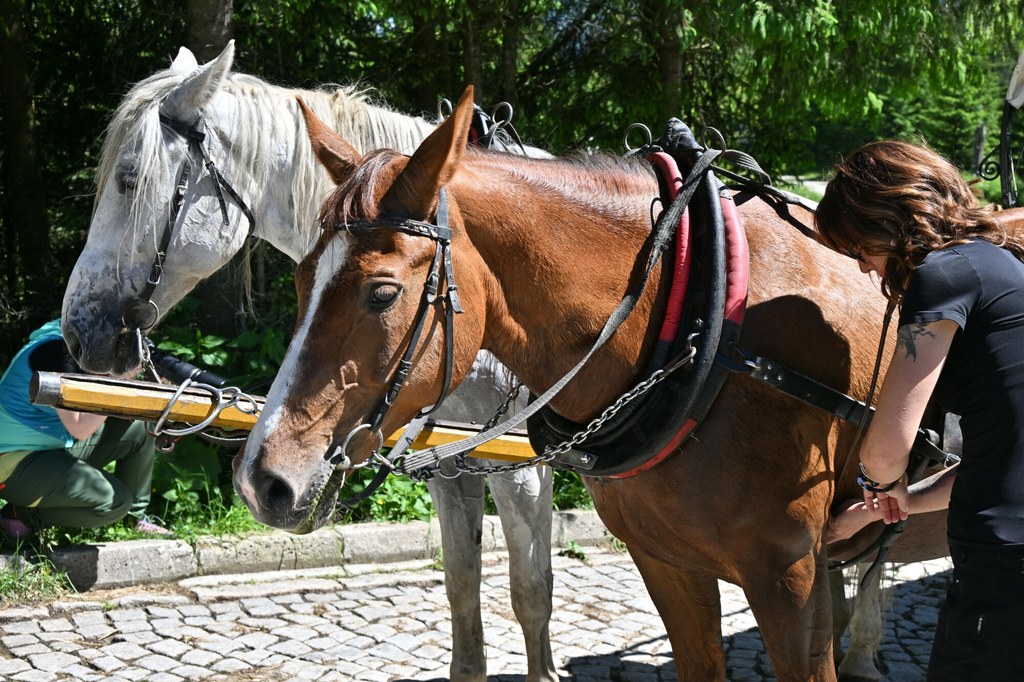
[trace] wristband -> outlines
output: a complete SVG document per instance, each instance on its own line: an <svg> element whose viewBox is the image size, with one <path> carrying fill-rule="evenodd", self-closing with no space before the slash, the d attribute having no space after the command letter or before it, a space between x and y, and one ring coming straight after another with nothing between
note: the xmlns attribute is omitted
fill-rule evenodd
<svg viewBox="0 0 1024 682"><path fill-rule="evenodd" d="M858 485L864 490L875 493L888 493L897 487L903 481L903 475L891 483L884 485L870 478L867 473L862 463L859 463L860 475L857 479Z"/></svg>

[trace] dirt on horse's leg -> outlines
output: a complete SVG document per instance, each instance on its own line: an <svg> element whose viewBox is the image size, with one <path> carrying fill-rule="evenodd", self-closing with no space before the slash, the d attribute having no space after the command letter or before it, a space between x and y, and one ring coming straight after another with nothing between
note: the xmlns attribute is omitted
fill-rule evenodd
<svg viewBox="0 0 1024 682"><path fill-rule="evenodd" d="M484 480L482 476L464 474L452 479L436 477L428 481L428 488L437 511L441 532L446 591L452 615L453 651L449 672L452 682L484 682L486 678L486 662L480 604L481 560L481 540L484 505Z"/></svg>
<svg viewBox="0 0 1024 682"><path fill-rule="evenodd" d="M678 677L681 682L722 682L726 680L725 661L721 630L721 599L716 578L705 575L697 575L644 554L631 551L631 555L646 585L648 592L664 623L671 644Z"/></svg>
<svg viewBox="0 0 1024 682"><path fill-rule="evenodd" d="M881 597L882 591L880 582L881 570L862 587L858 585L850 627L850 643L844 659L838 669L838 679L842 682L875 682L882 677L875 664L875 654L883 638L883 627L884 617ZM861 564L862 576L870 564Z"/></svg>
<svg viewBox="0 0 1024 682"><path fill-rule="evenodd" d="M846 597L844 574L841 570L829 571L829 582L832 606L833 648L834 663L838 668L843 658L842 640L850 621L851 615L849 602Z"/></svg>
<svg viewBox="0 0 1024 682"><path fill-rule="evenodd" d="M527 682L557 682L559 678L553 659L548 630L552 607L551 531L552 521L552 470L545 466L536 466L514 472L489 475L488 483L500 517L509 554L511 598L514 612L523 630L528 662Z"/></svg>
<svg viewBox="0 0 1024 682"><path fill-rule="evenodd" d="M758 626L776 678L780 682L835 682L836 676L832 653L832 622L828 572L823 558L809 554L792 563L784 559L773 562L769 556L763 556L756 566L751 566L742 571L741 579L745 593Z"/></svg>

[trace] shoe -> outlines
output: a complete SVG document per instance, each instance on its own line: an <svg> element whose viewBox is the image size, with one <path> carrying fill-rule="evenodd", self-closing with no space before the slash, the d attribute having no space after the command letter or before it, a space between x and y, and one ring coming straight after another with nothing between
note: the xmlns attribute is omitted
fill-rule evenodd
<svg viewBox="0 0 1024 682"><path fill-rule="evenodd" d="M34 529L29 525L17 517L17 511L13 505L7 504L0 511L0 531L9 538L16 540L24 540L30 538L34 533Z"/></svg>
<svg viewBox="0 0 1024 682"><path fill-rule="evenodd" d="M162 526L163 521L156 517L145 515L136 521L135 528L136 532L150 535L167 536L173 536L174 532Z"/></svg>

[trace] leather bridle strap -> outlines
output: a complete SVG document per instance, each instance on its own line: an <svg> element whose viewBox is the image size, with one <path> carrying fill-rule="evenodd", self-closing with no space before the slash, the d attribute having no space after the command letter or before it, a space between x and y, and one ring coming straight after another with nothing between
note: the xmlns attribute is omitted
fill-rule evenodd
<svg viewBox="0 0 1024 682"><path fill-rule="evenodd" d="M190 126L161 114L160 119L162 124L172 129L188 141L190 149L195 149L201 157L213 181L225 227L230 224L224 192L228 194L247 218L249 225L248 237L255 233L255 217L246 203L235 189L221 174L209 155L204 145L206 134L203 130L204 124L201 118L194 124Z"/></svg>
<svg viewBox="0 0 1024 682"><path fill-rule="evenodd" d="M174 228L178 221L192 172L192 159L186 159L176 184L170 210L147 281L138 297L126 301L122 307L122 323L126 329L137 330L140 334L146 332L155 325L159 317L159 310L152 300L152 296L161 279ZM206 134L203 130L203 121L200 117L194 124L190 125L161 114L159 122L187 140L189 151L198 153L212 179L225 227L231 225L224 192L235 202L249 222L247 237L251 237L255 232L256 223L254 215L239 193L221 174L207 152L204 145Z"/></svg>
<svg viewBox="0 0 1024 682"><path fill-rule="evenodd" d="M694 164L675 200L658 220L652 236L649 256L640 281L628 290L608 319L591 348L575 366L545 392L512 417L492 428L462 440L420 451L405 456L402 468L407 473L441 462L445 459L472 451L481 445L495 439L517 427L542 408L564 388L589 361L594 354L611 338L636 305L656 264L663 252L670 244L681 215L700 183L704 181L712 162L718 155L717 150L708 149Z"/></svg>
<svg viewBox="0 0 1024 682"><path fill-rule="evenodd" d="M435 252L407 347L392 377L389 389L368 421L370 433L378 432L382 427L386 414L394 404L414 365L414 357L431 307L440 301L444 309L445 338L444 343L444 379L439 397L433 405L419 412L417 419L430 414L441 406L451 387L454 361L454 314L463 312L454 275L451 247L452 232L448 224L448 204L445 189L440 188L436 218L437 224L408 219L381 219L348 222L344 227L349 232L356 232L383 229L400 231L413 236L429 238L435 242ZM335 465L342 463L347 456L343 448L333 447L329 459ZM442 262L445 272L445 292L439 295Z"/></svg>

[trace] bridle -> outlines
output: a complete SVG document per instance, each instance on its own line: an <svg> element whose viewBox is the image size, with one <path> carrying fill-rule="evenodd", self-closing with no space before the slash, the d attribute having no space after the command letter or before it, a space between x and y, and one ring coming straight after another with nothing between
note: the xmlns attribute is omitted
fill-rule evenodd
<svg viewBox="0 0 1024 682"><path fill-rule="evenodd" d="M137 297L125 299L121 307L122 323L125 330L136 333L139 357L145 359L147 355L143 337L158 321L160 312L152 297L161 280L167 253L175 226L180 218L184 217L191 205L183 207L185 196L193 169L193 153L201 158L213 182L225 228L230 225L225 191L246 217L249 223L248 238L255 233L255 218L249 207L232 185L223 177L210 157L204 145L206 137L204 121L200 116L192 125L171 118L161 113L159 117L160 123L185 139L188 144L189 155L184 162L171 199L171 208L145 285Z"/></svg>
<svg viewBox="0 0 1024 682"><path fill-rule="evenodd" d="M435 252L426 280L408 345L392 377L388 390L368 420L349 433L340 446L330 446L326 458L335 468L354 469L365 465L353 465L346 452L348 444L356 432L368 429L383 445L383 435L380 430L388 412L394 404L414 365L413 357L425 326L429 310L434 304L440 304L444 311L445 336L443 385L436 403L420 411L416 418L422 418L434 412L441 406L451 387L453 371L454 345L454 314L463 312L454 275L451 243L452 231L448 224L448 207L445 189L440 188L435 224L412 219L384 218L349 221L335 228L353 233L386 230L402 232L413 236L431 239L435 244ZM375 460L384 465L378 471L384 477L393 466L380 455L378 446L368 462ZM439 296L442 262L445 275L445 292Z"/></svg>
<svg viewBox="0 0 1024 682"><path fill-rule="evenodd" d="M436 244L435 254L409 344L392 380L391 386L369 420L352 428L339 447L331 443L324 457L337 471L358 469L373 463L380 465L372 480L360 492L337 503L350 508L373 494L394 470L412 476L412 471L423 470L424 476L433 475L425 469L428 461L439 465L444 459L468 453L480 445L500 436L524 422L556 396L615 332L636 305L655 266L665 248L664 243L719 151L709 150L694 163L684 183L684 189L656 223L654 241L641 278L631 286L609 318L589 351L564 375L526 408L498 426L489 421L490 427L471 437L407 456L404 449L412 442L407 439L400 440L386 458L376 448L365 462L352 466L346 450L354 435L364 429L377 436L378 444L383 444L383 435L380 430L384 417L394 402L412 367L412 358L425 322L429 306L439 300L445 303L445 373L444 386L437 403L421 411L413 422L424 423L424 417L439 407L451 386L453 346L453 313L463 311L458 299L451 259L451 230L448 226L447 201L444 188L440 190L435 224L409 219L380 219L351 221L334 227L352 232L385 229L432 239ZM531 459L515 464L516 468L538 464L570 452L576 440L569 440ZM644 384L642 392L684 364L679 360L658 371ZM437 296L442 259L445 265L447 287L444 297ZM575 435L582 439L586 431ZM608 410L618 409L618 403Z"/></svg>

